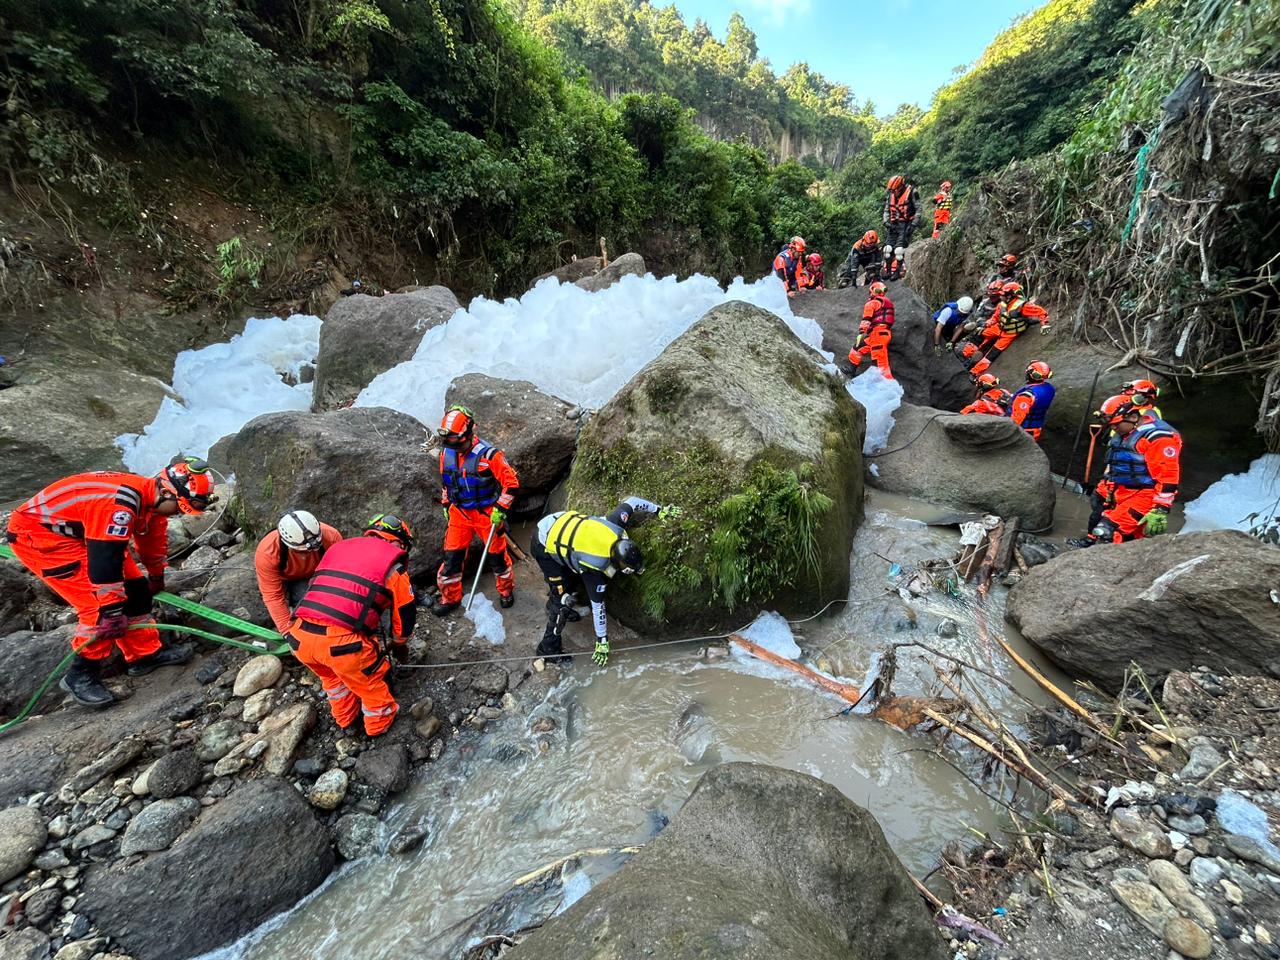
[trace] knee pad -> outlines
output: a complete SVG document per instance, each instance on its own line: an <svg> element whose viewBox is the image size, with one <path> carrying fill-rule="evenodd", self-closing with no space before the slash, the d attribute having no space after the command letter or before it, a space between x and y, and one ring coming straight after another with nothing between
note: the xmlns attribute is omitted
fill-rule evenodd
<svg viewBox="0 0 1280 960"><path fill-rule="evenodd" d="M445 551L443 563L441 567L441 573L446 576L451 576L460 574L463 570L467 551L465 550L455 550Z"/></svg>

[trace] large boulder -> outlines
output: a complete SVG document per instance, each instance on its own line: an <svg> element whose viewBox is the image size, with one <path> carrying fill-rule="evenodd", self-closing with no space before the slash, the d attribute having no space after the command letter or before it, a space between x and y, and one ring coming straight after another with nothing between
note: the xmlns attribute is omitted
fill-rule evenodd
<svg viewBox="0 0 1280 960"><path fill-rule="evenodd" d="M957 410L972 398L973 389L966 371L953 355L935 356L932 349L933 312L916 293L903 283L889 283L889 295L895 306L895 321L889 354L892 373L901 385L907 402ZM840 290L806 291L791 301L793 313L817 320L823 332L823 348L834 354L837 366L848 375L854 371L848 359L868 295L867 287L851 287Z"/></svg>
<svg viewBox="0 0 1280 960"><path fill-rule="evenodd" d="M1155 538L1068 552L1033 569L1010 591L1005 616L1036 646L1068 672L1093 680L1108 690L1118 690L1131 660L1153 677L1203 664L1227 672L1280 675L1280 605L1272 596L1280 580L1280 550L1236 531L1217 531Z"/></svg>
<svg viewBox="0 0 1280 960"><path fill-rule="evenodd" d="M48 632L18 631L0 639L0 715L15 716L36 692L45 679L71 650L76 625L69 624ZM63 695L55 683L47 689L36 706L36 712L49 711L62 700Z"/></svg>
<svg viewBox="0 0 1280 960"><path fill-rule="evenodd" d="M912 958L916 960L942 960L948 955L928 913L873 817L834 787L808 775L761 765L732 762L709 770L673 822L615 875L601 882L565 912L549 920L510 953L513 960L555 960L588 954L620 960L659 957L668 960L781 960Z"/></svg>
<svg viewBox="0 0 1280 960"><path fill-rule="evenodd" d="M615 284L626 276L644 276L647 269L643 257L635 253L625 253L593 275L576 280L575 285L589 292L597 292Z"/></svg>
<svg viewBox="0 0 1280 960"><path fill-rule="evenodd" d="M540 392L532 383L497 379L475 372L455 379L446 393L446 405L465 404L476 417L479 436L501 448L519 475L521 489L513 512L518 516L540 515L550 492L568 472L576 448L579 421L568 416L577 409L567 402Z"/></svg>
<svg viewBox="0 0 1280 960"><path fill-rule="evenodd" d="M428 330L448 320L461 307L455 295L442 285L377 297L358 294L339 299L328 312L321 328L313 398L313 410L331 409L349 404L379 374L413 357L421 340Z"/></svg>
<svg viewBox="0 0 1280 960"><path fill-rule="evenodd" d="M373 515L383 512L403 517L415 530L415 548L410 555L410 569L416 575L434 569L440 563L444 524L438 501L440 483L437 460L421 448L431 433L415 418L384 407L358 407L322 413L284 412L264 415L249 422L227 447L226 455L238 479L232 510L249 537L257 539L274 527L284 511L302 507L351 536L359 532Z"/></svg>
<svg viewBox="0 0 1280 960"><path fill-rule="evenodd" d="M218 947L235 940L277 912L289 908L317 886L332 871L335 860L325 830L301 795L283 780L273 777L247 783L201 814L199 822L171 847L134 863L124 861L90 868L76 909L131 955L157 960L177 960Z"/></svg>
<svg viewBox="0 0 1280 960"><path fill-rule="evenodd" d="M38 582L18 561L0 558L0 636L19 630L26 630L32 625L28 615L28 609L37 596Z"/></svg>
<svg viewBox="0 0 1280 960"><path fill-rule="evenodd" d="M822 370L819 355L803 343L772 313L739 300L713 308L627 383L583 429L569 484L569 504L576 509L602 513L630 494L684 508L679 520L651 521L633 533L645 553L647 570L640 578L619 578L610 593L610 607L624 622L652 627L661 622L691 626L740 618L740 607L772 603L790 612L810 612L832 598L847 596L850 542L862 516L862 455L866 413L849 395L838 378Z"/></svg>
<svg viewBox="0 0 1280 960"><path fill-rule="evenodd" d="M174 578L184 591L193 590L201 594L199 602L260 626L273 627L273 623L264 603L258 586L252 551L247 549L215 566L211 571L197 573L189 580L178 576ZM240 630L211 623L201 623L202 628L229 636L240 636Z"/></svg>
<svg viewBox="0 0 1280 960"><path fill-rule="evenodd" d="M960 509L1020 518L1024 529L1033 532L1046 529L1052 524L1055 492L1047 458L1037 444L1010 419L984 415L960 415L905 403L894 414L895 422L888 441L888 454L877 455L868 482L879 489L904 494Z"/></svg>
<svg viewBox="0 0 1280 960"><path fill-rule="evenodd" d="M572 260L558 268L540 275L533 280L531 287L545 279L553 277L563 284L574 283L585 278L593 276L601 270L604 261L598 256L591 256Z"/></svg>

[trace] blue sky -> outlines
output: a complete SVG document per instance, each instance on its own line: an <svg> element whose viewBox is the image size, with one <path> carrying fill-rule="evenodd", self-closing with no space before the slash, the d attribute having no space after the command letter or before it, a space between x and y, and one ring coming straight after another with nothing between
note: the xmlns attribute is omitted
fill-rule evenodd
<svg viewBox="0 0 1280 960"><path fill-rule="evenodd" d="M689 25L697 16L705 20L719 39L723 39L731 12L739 11L757 35L760 54L769 59L778 75L794 62L805 60L816 71L851 88L859 103L870 97L881 115L892 113L900 103L911 102L927 108L935 90L950 80L953 66L970 64L1013 17L1039 7L1045 0L988 0L973 4L942 0L691 0L673 0ZM660 6L671 0L654 0Z"/></svg>

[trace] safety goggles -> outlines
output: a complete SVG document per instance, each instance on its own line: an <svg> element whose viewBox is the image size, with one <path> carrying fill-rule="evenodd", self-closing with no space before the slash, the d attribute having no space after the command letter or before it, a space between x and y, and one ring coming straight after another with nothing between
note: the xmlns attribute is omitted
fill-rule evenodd
<svg viewBox="0 0 1280 960"><path fill-rule="evenodd" d="M449 431L442 427L436 430L437 436L441 439L447 442L460 442L466 439L466 433L460 433Z"/></svg>

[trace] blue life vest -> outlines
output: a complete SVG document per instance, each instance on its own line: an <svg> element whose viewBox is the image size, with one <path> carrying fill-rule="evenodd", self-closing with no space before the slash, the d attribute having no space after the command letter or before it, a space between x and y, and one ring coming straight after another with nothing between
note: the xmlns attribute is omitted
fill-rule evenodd
<svg viewBox="0 0 1280 960"><path fill-rule="evenodd" d="M938 310L933 313L932 317L935 322L944 322L947 327L952 327L962 322L967 319L967 315L962 315L958 307L958 302L953 301L945 304ZM949 317L945 322L941 317L942 313L949 309L951 312Z"/></svg>
<svg viewBox="0 0 1280 960"><path fill-rule="evenodd" d="M482 441L477 441L471 450L459 461L458 451L447 447L442 451L442 481L452 504L462 509L471 510L488 507L496 503L501 493L501 486L490 471L480 472L479 461L494 452L494 447Z"/></svg>
<svg viewBox="0 0 1280 960"><path fill-rule="evenodd" d="M1117 434L1112 437L1107 452L1107 476L1116 486L1128 488L1154 488L1156 484L1148 469L1145 458L1136 448L1140 439L1149 441L1177 436L1176 430L1163 420L1148 423L1142 423L1126 437L1122 438Z"/></svg>
<svg viewBox="0 0 1280 960"><path fill-rule="evenodd" d="M795 282L798 262L792 254L789 245L781 250L774 260L773 265L775 272L781 272L787 281L793 283Z"/></svg>
<svg viewBox="0 0 1280 960"><path fill-rule="evenodd" d="M1034 405L1021 425L1025 430L1042 429L1044 425L1048 410L1055 396L1055 389L1053 385L1047 382L1028 383L1014 393L1015 398L1020 395L1031 395L1034 399Z"/></svg>

